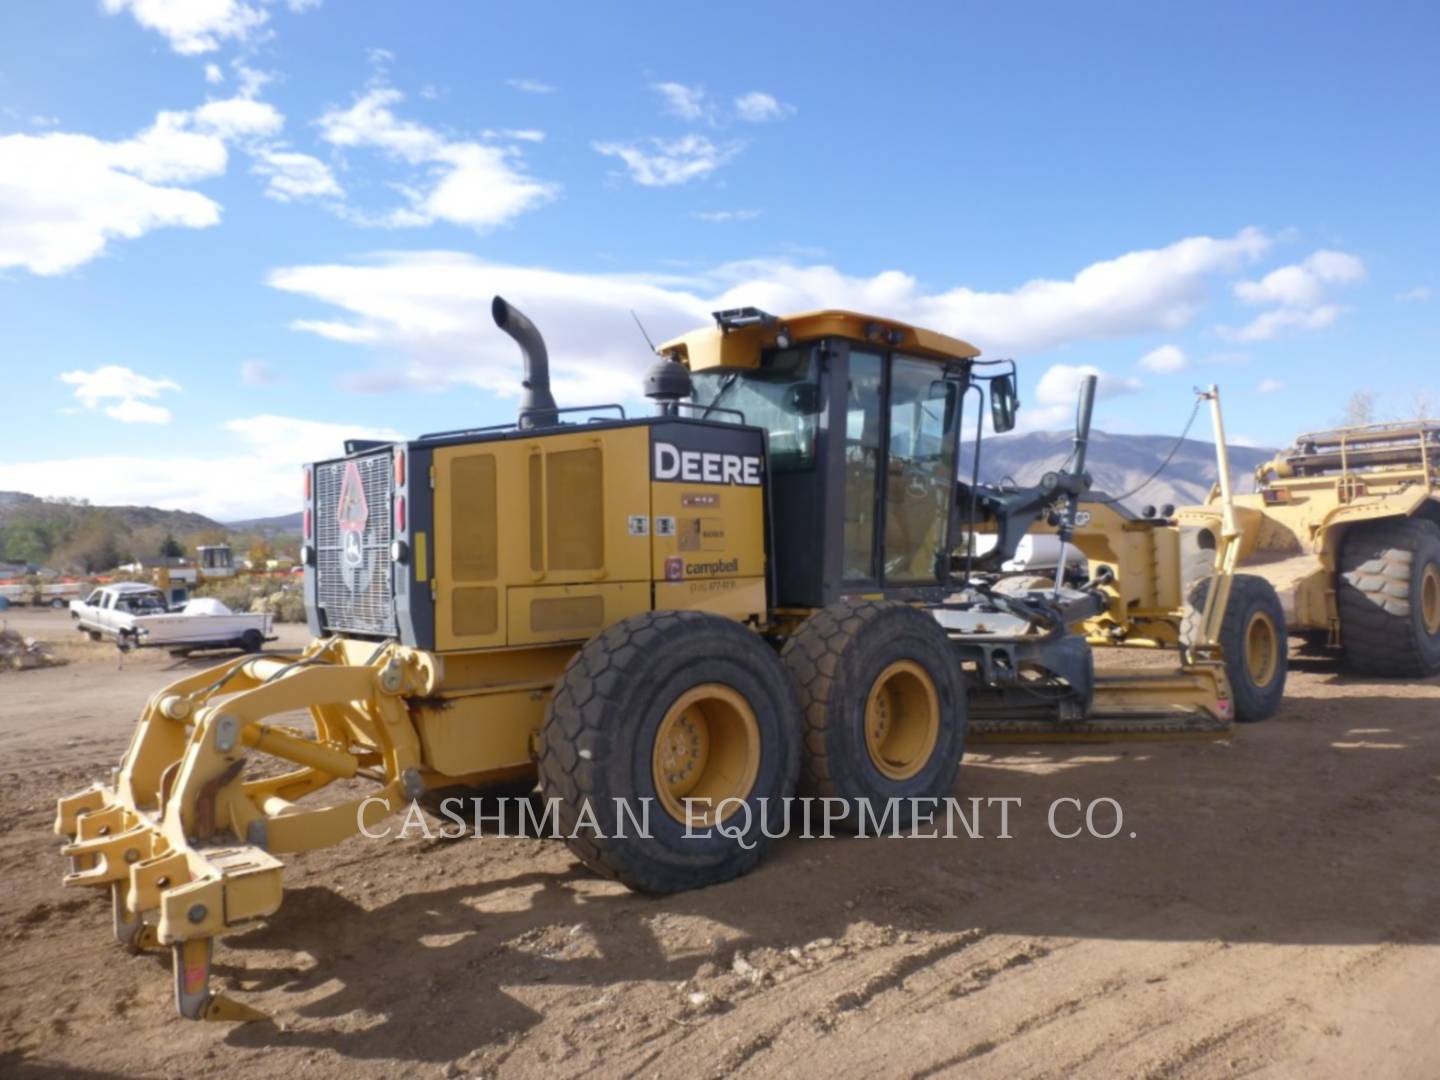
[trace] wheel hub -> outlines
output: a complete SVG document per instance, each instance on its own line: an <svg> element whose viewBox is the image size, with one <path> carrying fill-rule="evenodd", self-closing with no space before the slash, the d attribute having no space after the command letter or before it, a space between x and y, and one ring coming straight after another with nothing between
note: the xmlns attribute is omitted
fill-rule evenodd
<svg viewBox="0 0 1440 1080"><path fill-rule="evenodd" d="M1247 626L1245 638L1245 664L1252 683L1259 687L1267 686L1274 678L1278 667L1280 643L1274 621L1265 612L1256 612L1251 618Z"/></svg>
<svg viewBox="0 0 1440 1080"><path fill-rule="evenodd" d="M656 731L652 756L652 779L662 808L679 823L702 827L718 824L737 810L753 789L759 767L760 728L746 698L729 686L713 683L690 688L669 706Z"/></svg>
<svg viewBox="0 0 1440 1080"><path fill-rule="evenodd" d="M866 704L864 723L865 744L871 762L882 775L894 780L908 779L921 771L928 762L938 741L940 726L940 714L938 693L928 672L915 661L903 660L891 664L882 671L873 684Z"/></svg>
<svg viewBox="0 0 1440 1080"><path fill-rule="evenodd" d="M1421 608L1423 623L1427 634L1434 636L1440 635L1440 566L1430 562L1425 568L1421 586Z"/></svg>

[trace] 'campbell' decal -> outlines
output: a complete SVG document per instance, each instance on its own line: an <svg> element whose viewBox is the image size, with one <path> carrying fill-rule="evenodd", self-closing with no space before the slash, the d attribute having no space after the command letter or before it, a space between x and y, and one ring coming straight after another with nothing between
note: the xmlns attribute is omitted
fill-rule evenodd
<svg viewBox="0 0 1440 1080"><path fill-rule="evenodd" d="M693 483L758 486L762 483L761 458L757 456L714 451L686 450L666 442L655 442L653 448L653 473L655 481L678 481Z"/></svg>

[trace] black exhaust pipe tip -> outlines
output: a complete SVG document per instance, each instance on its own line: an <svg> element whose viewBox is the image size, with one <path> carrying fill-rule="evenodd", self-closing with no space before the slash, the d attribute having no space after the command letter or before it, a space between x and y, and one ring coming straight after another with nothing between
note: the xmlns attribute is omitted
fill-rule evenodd
<svg viewBox="0 0 1440 1080"><path fill-rule="evenodd" d="M517 425L523 429L555 425L559 422L557 405L550 390L548 352L542 336L529 318L498 295L492 299L492 316L498 327L512 337L520 348L524 363L524 375L522 382L525 392L522 396Z"/></svg>

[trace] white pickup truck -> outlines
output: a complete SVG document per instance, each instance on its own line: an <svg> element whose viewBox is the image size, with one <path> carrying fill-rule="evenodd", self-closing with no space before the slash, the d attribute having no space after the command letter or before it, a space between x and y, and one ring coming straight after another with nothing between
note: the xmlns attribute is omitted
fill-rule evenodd
<svg viewBox="0 0 1440 1080"><path fill-rule="evenodd" d="M215 598L193 598L172 612L168 608L161 590L141 583L122 582L100 587L83 600L72 601L69 606L78 628L97 641L107 637L138 647L163 647L176 654L202 649L236 648L248 652L259 652L266 641L273 641L272 615L265 613L234 613Z"/></svg>

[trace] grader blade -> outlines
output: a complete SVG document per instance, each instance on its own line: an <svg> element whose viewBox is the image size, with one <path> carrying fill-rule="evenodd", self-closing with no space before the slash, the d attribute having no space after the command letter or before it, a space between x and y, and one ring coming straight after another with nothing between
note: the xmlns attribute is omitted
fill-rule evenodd
<svg viewBox="0 0 1440 1080"><path fill-rule="evenodd" d="M210 989L211 956L217 935L274 914L281 906L283 864L274 854L328 846L383 818L423 788L417 739L401 697L430 685L424 663L404 650L387 646L368 655L344 643L318 642L299 657L243 659L180 680L150 698L113 785L96 785L59 800L55 825L69 869L62 882L66 887L107 887L111 895L113 932L118 944L135 951L168 947L173 954L177 1010L186 1018L240 1022L264 1019L265 1014ZM311 809L299 801L338 779L369 778L380 786L369 797ZM308 710L314 735L274 727L268 718L296 710ZM259 754L297 767L251 780L244 773Z"/></svg>

